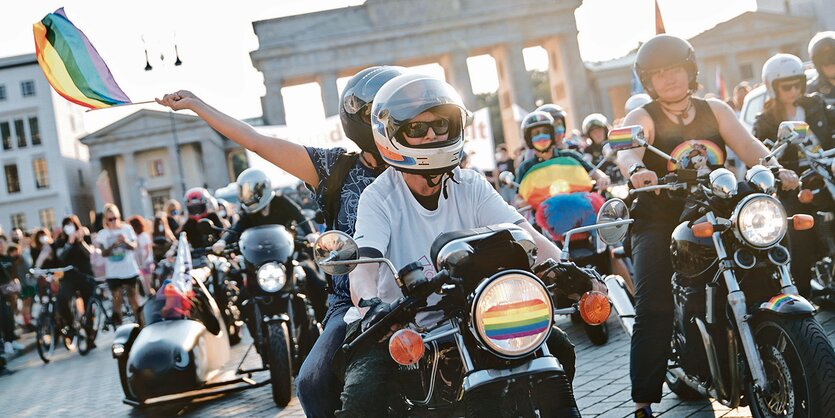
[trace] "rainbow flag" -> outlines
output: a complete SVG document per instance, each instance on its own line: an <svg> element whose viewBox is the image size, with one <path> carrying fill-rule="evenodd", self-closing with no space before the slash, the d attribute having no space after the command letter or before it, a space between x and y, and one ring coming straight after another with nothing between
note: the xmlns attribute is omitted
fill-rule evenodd
<svg viewBox="0 0 835 418"><path fill-rule="evenodd" d="M613 129L609 132L608 143L612 151L616 151L634 148L632 140L633 136L643 136L641 125L632 125Z"/></svg>
<svg viewBox="0 0 835 418"><path fill-rule="evenodd" d="M47 16L33 25L34 37L38 62L48 81L58 94L71 102L93 109L98 109L132 102L115 81L109 69L89 40L67 17L62 7Z"/></svg>
<svg viewBox="0 0 835 418"><path fill-rule="evenodd" d="M587 192L592 190L591 178L579 161L570 157L556 157L533 166L525 175L521 181L519 188L519 193L522 198L535 209L545 200L552 196L559 194L578 192Z"/></svg>
<svg viewBox="0 0 835 418"><path fill-rule="evenodd" d="M484 330L487 337L494 340L504 340L539 334L547 331L552 313L545 302L539 299L497 305L488 309L483 315Z"/></svg>

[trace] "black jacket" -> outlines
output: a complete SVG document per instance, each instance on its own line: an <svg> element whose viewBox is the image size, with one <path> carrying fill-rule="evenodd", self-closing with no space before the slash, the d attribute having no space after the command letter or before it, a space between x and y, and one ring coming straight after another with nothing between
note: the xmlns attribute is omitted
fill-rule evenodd
<svg viewBox="0 0 835 418"><path fill-rule="evenodd" d="M821 147L828 150L835 147L835 111L832 107L828 107L820 94L815 93L799 98L796 104L803 108L806 116L805 120L820 142ZM753 128L753 135L761 140L776 138L779 125L782 121L777 119L772 112L764 112L757 115ZM797 171L799 167L798 150L795 145L790 145L785 151L779 162L786 168Z"/></svg>
<svg viewBox="0 0 835 418"><path fill-rule="evenodd" d="M820 93L829 104L835 101L835 87L829 81L829 80L819 75L807 86L807 93Z"/></svg>
<svg viewBox="0 0 835 418"><path fill-rule="evenodd" d="M201 233L201 228L198 227L198 221L191 217L186 222L176 234L178 237L180 232L185 232L187 235L187 239L192 248L203 248L211 246L216 241L219 234L218 232L208 233L210 234ZM225 227L225 225L216 213L210 213L205 217L211 220L214 225L218 227Z"/></svg>
<svg viewBox="0 0 835 418"><path fill-rule="evenodd" d="M224 233L222 239L228 243L236 242L245 230L252 227L264 225L282 225L289 229L295 224L299 229L300 235L304 236L314 231L313 227L301 212L300 208L296 203L284 196L276 194L269 203L269 211L266 217L260 212L252 213L240 212L240 218L236 224L231 227L231 231Z"/></svg>

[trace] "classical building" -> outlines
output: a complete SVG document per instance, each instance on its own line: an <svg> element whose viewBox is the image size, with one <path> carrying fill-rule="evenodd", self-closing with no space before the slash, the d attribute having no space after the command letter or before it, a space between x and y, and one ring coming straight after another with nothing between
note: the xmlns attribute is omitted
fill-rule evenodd
<svg viewBox="0 0 835 418"><path fill-rule="evenodd" d="M267 124L284 125L284 108L281 92L282 87L315 81L321 85L322 98L327 116L338 114L337 78L352 75L362 68L382 64L412 66L438 62L445 70L446 79L459 91L468 107L475 104L466 60L470 56L490 54L496 61L500 84L498 95L501 109L505 138L511 145L519 144L518 124L513 111L514 103L528 110L535 107L522 52L523 48L540 45L549 53L549 73L552 100L567 108L576 125L583 115L594 111L591 96L587 94L590 84L579 53L574 12L582 0L541 1L536 0L495 1L471 0L367 0L364 5L254 22L254 28L259 40L259 48L251 53L253 64L264 75L266 94L262 99L263 115Z"/></svg>
<svg viewBox="0 0 835 418"><path fill-rule="evenodd" d="M117 204L125 215L140 214L147 217L161 209L165 201L171 198L182 200L186 189L193 187L205 187L212 190L225 186L236 178L239 169L234 161L240 159L243 152L241 148L212 129L198 117L186 114L143 109L79 139L89 148L92 171L99 176L97 184L100 190L96 195L96 207L100 207L107 199Z"/></svg>
<svg viewBox="0 0 835 418"><path fill-rule="evenodd" d="M83 130L82 108L71 104L52 90L38 65L35 54L0 58L0 164L2 168L3 183L0 187L0 223L7 231L11 228L55 227L60 225L61 219L68 214L78 214L84 223L88 218L88 211L93 208L92 188L94 183L88 168L88 151L86 146L77 142L76 138Z"/></svg>

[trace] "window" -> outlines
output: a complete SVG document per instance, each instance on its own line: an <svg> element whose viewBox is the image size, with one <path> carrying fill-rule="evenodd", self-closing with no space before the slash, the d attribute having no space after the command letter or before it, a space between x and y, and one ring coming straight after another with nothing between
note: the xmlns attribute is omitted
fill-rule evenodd
<svg viewBox="0 0 835 418"><path fill-rule="evenodd" d="M18 172L16 164L12 164L10 165L5 165L4 169L6 180L6 185L8 193L15 193L20 192L20 186Z"/></svg>
<svg viewBox="0 0 835 418"><path fill-rule="evenodd" d="M38 118L36 117L31 117L28 119L31 141L32 145L41 145L41 138L39 129Z"/></svg>
<svg viewBox="0 0 835 418"><path fill-rule="evenodd" d="M25 81L21 82L21 93L23 97L27 97L34 96L35 94L35 88L34 81L28 80L30 81Z"/></svg>
<svg viewBox="0 0 835 418"><path fill-rule="evenodd" d="M26 230L25 215L24 213L15 213L10 216L11 221L12 229L18 228L25 231Z"/></svg>
<svg viewBox="0 0 835 418"><path fill-rule="evenodd" d="M3 150L9 150L12 148L10 124L7 122L0 122L0 136L2 139Z"/></svg>
<svg viewBox="0 0 835 418"><path fill-rule="evenodd" d="M33 160L33 169L35 177L36 187L38 189L48 188L49 184L48 171L46 162L44 158L38 158Z"/></svg>
<svg viewBox="0 0 835 418"><path fill-rule="evenodd" d="M53 208L48 208L39 210L39 214L42 227L46 228L50 230L55 227L56 222L55 221L55 213Z"/></svg>
<svg viewBox="0 0 835 418"><path fill-rule="evenodd" d="M744 80L749 80L754 78L753 67L751 63L746 63L741 65L740 65L739 69L741 78Z"/></svg>
<svg viewBox="0 0 835 418"><path fill-rule="evenodd" d="M15 129L15 133L17 137L18 148L25 148L27 145L25 131L24 127L24 123L22 119L16 119L14 122Z"/></svg>
<svg viewBox="0 0 835 418"><path fill-rule="evenodd" d="M162 159L156 159L150 162L149 173L150 177L159 177L164 175L164 163Z"/></svg>
<svg viewBox="0 0 835 418"><path fill-rule="evenodd" d="M7 93L6 86L4 85L0 85L0 101L5 101L7 98Z"/></svg>
<svg viewBox="0 0 835 418"><path fill-rule="evenodd" d="M166 202L170 199L170 189L164 189L160 190L156 190L149 192L154 213L160 212L164 210L164 206Z"/></svg>

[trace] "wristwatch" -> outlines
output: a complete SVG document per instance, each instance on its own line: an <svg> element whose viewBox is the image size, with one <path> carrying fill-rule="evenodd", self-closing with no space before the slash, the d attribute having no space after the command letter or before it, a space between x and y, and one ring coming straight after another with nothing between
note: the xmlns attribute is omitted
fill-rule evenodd
<svg viewBox="0 0 835 418"><path fill-rule="evenodd" d="M645 165L640 162L636 163L629 167L628 174L630 177L634 174L639 170L648 168Z"/></svg>

